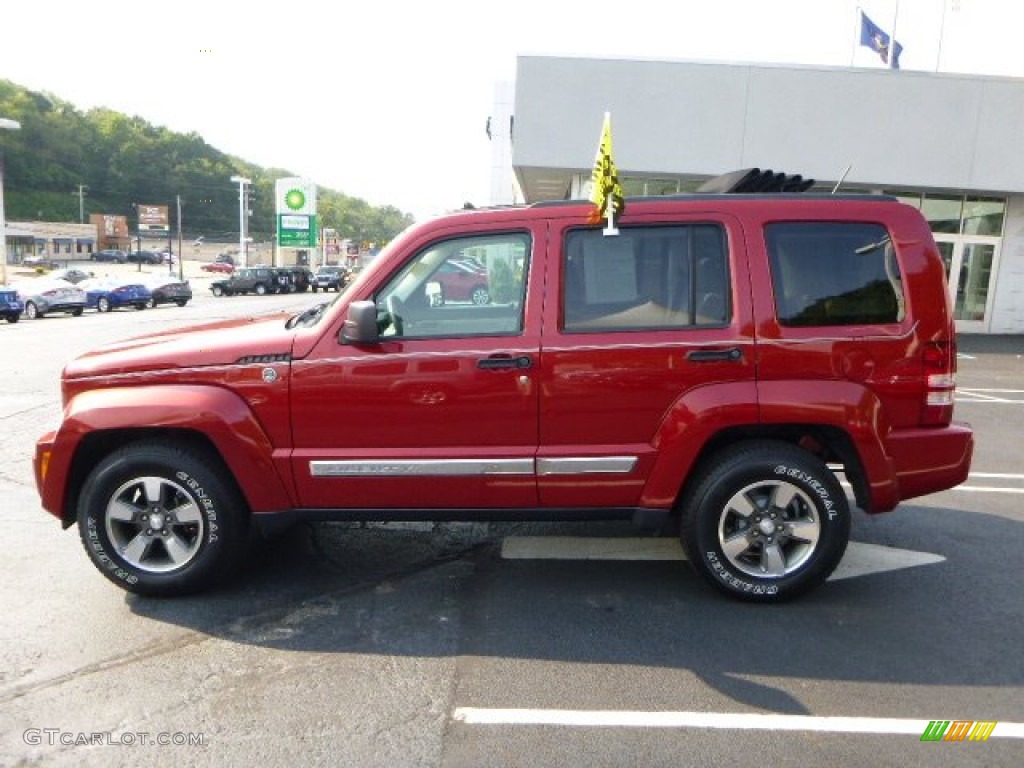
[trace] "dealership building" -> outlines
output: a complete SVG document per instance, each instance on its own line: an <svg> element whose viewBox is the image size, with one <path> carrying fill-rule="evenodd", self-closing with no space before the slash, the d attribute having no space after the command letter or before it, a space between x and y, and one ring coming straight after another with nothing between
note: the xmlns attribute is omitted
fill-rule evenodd
<svg viewBox="0 0 1024 768"><path fill-rule="evenodd" d="M495 179L511 165L519 191L497 182L492 186L493 203L537 200L587 198L593 161L604 113L611 112L615 160L626 195L661 195L692 191L708 178L741 168L768 168L816 179L815 190L890 194L920 209L929 222L946 266L959 331L982 333L1024 333L1024 152L1019 141L1024 127L1024 79L893 70L526 56L519 58L514 91L500 88L488 129L494 145Z"/></svg>

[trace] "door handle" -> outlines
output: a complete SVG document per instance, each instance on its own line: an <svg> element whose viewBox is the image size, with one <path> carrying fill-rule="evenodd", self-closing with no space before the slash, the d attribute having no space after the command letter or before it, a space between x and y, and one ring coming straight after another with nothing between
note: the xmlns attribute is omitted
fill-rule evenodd
<svg viewBox="0 0 1024 768"><path fill-rule="evenodd" d="M686 354L686 359L691 362L697 363L708 362L738 362L742 360L743 356L741 349L735 347L733 348L718 350L695 350L691 351Z"/></svg>
<svg viewBox="0 0 1024 768"><path fill-rule="evenodd" d="M514 357L507 355L496 355L490 357L482 358L477 361L477 367L484 370L521 369L526 369L532 367L532 360L529 356L523 355Z"/></svg>

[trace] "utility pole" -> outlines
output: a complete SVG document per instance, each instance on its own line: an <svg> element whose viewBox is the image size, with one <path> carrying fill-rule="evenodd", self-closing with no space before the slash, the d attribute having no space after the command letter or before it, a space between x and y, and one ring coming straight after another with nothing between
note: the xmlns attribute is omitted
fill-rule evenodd
<svg viewBox="0 0 1024 768"><path fill-rule="evenodd" d="M6 225L5 221L3 195L3 160L2 153L0 153L0 284L5 284L7 277ZM21 125L18 121L6 118L0 118L0 129L11 130L20 130Z"/></svg>
<svg viewBox="0 0 1024 768"><path fill-rule="evenodd" d="M229 180L239 185L239 261L242 268L247 267L246 230L246 198L245 189L246 185L251 184L251 180L239 175L234 175Z"/></svg>
<svg viewBox="0 0 1024 768"><path fill-rule="evenodd" d="M80 223L84 223L84 190L89 188L87 185L79 184L78 189L77 195L79 199L79 207Z"/></svg>
<svg viewBox="0 0 1024 768"><path fill-rule="evenodd" d="M179 280L184 282L183 269L182 231L182 206L180 194L176 195L177 207L177 212L178 256Z"/></svg>

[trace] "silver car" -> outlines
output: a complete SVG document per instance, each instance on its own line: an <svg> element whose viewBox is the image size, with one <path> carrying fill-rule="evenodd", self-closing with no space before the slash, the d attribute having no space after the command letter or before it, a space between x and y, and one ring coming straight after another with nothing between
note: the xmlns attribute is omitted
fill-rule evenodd
<svg viewBox="0 0 1024 768"><path fill-rule="evenodd" d="M61 312L77 316L83 314L87 301L86 292L77 286L65 280L45 277L22 281L13 285L24 305L24 315L30 319L37 319L54 312Z"/></svg>

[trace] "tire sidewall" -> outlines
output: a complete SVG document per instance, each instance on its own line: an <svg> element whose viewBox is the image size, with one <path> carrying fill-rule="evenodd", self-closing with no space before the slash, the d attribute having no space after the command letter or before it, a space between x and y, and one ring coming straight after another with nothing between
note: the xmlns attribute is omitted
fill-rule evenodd
<svg viewBox="0 0 1024 768"><path fill-rule="evenodd" d="M238 546L244 538L243 519L237 497L214 473L182 451L158 446L141 446L120 450L101 462L86 481L79 499L78 521L82 542L93 563L106 577L126 590L141 594L158 595L186 594L206 587L233 561ZM186 564L172 571L159 573L141 570L124 560L110 540L106 527L105 512L114 491L133 478L142 476L162 477L183 488L203 516L203 531L199 549Z"/></svg>
<svg viewBox="0 0 1024 768"><path fill-rule="evenodd" d="M684 545L694 567L715 586L729 595L747 600L766 602L784 601L800 595L823 582L841 560L849 538L850 514L846 496L835 477L825 464L808 454L788 446L768 449L753 449L735 453L720 465L712 465L689 501L684 522ZM741 489L757 482L786 481L801 490L813 503L820 525L818 543L810 559L792 573L778 578L758 578L736 568L722 550L719 540L719 527L722 513L731 497Z"/></svg>

